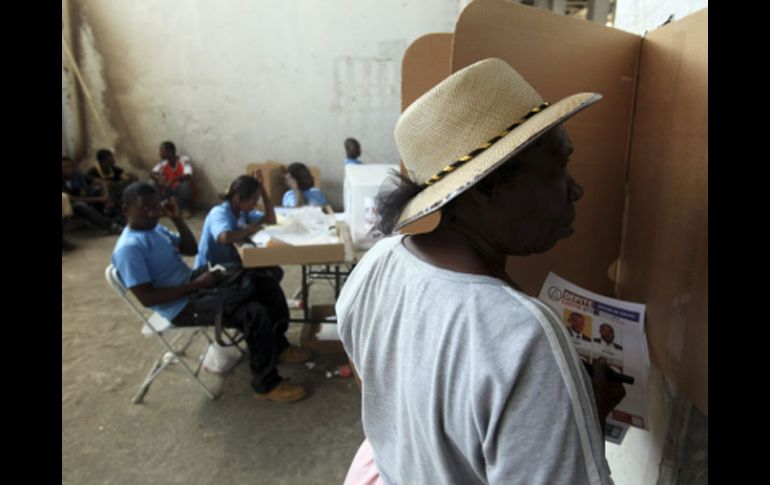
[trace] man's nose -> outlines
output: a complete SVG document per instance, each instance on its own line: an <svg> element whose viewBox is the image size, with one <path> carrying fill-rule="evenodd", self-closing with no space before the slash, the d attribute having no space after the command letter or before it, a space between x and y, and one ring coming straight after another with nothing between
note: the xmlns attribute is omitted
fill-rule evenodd
<svg viewBox="0 0 770 485"><path fill-rule="evenodd" d="M568 197L571 202L575 202L579 200L583 196L584 192L583 188L570 174L568 182Z"/></svg>

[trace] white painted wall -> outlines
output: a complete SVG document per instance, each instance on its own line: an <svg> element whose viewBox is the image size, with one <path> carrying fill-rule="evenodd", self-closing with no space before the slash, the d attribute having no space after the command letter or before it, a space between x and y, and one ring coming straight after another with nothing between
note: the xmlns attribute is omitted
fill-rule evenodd
<svg viewBox="0 0 770 485"><path fill-rule="evenodd" d="M157 160L158 144L167 138L175 142L182 153L190 156L199 173L196 177L208 202L251 162L273 160L284 162L300 161L321 166L322 186L336 205L341 205L344 151L343 140L351 135L362 143L364 162L399 163L392 132L400 111L400 72L404 51L413 40L430 32L451 32L466 0L163 0L133 0L129 3L104 0L72 0L73 29L78 35L78 54L88 84L92 86L107 124L107 143L113 143L121 159L149 169ZM93 124L91 111L82 110L87 120L88 155L92 156L105 139Z"/></svg>
<svg viewBox="0 0 770 485"><path fill-rule="evenodd" d="M65 47L72 50L72 41L69 2L68 0L62 0L62 156L77 157L82 150L79 108L79 97L76 87L75 75L70 64L66 62Z"/></svg>
<svg viewBox="0 0 770 485"><path fill-rule="evenodd" d="M617 0L614 27L641 35L646 31L652 31L660 26L673 14L675 20L680 20L688 15L704 8L708 7L708 0Z"/></svg>

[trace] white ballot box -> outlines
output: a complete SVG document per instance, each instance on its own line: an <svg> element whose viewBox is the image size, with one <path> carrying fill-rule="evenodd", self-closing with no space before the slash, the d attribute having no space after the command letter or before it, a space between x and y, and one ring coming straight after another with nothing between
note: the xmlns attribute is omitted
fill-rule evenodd
<svg viewBox="0 0 770 485"><path fill-rule="evenodd" d="M361 165L346 165L343 194L346 222L350 229L353 244L358 249L368 249L373 245L377 236L371 231L376 220L375 198L381 186L391 172L399 169L398 165L378 164L365 164Z"/></svg>

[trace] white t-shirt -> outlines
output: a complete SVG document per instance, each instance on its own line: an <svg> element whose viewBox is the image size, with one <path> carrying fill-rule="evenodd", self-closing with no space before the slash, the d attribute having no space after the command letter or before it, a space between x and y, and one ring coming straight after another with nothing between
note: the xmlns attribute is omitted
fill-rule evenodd
<svg viewBox="0 0 770 485"><path fill-rule="evenodd" d="M181 163L183 168L183 175L193 175L192 166L189 157L180 154L178 163ZM155 173L162 173L163 169L166 165L170 165L168 160L162 160L153 167L152 171Z"/></svg>
<svg viewBox="0 0 770 485"><path fill-rule="evenodd" d="M362 380L362 422L384 483L422 483L463 484L486 483L557 484L612 484L604 454L604 440L599 431L590 381L558 317L542 303L516 291L499 279L450 271L433 266L417 258L402 245L403 235L380 240L365 256L347 280L336 306L340 338Z"/></svg>

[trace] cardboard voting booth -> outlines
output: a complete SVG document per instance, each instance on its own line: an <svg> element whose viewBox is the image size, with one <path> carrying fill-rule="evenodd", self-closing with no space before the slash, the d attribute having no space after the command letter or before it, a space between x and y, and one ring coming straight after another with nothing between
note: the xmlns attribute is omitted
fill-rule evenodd
<svg viewBox="0 0 770 485"><path fill-rule="evenodd" d="M528 294L535 296L550 271L594 292L647 304L647 333L652 361L686 394L703 413L708 414L708 242L707 137L708 13L707 8L648 33L645 37L504 0L475 0L460 15L454 33L429 34L415 41L406 52L403 64L402 109L451 73L480 60L496 56L512 65L549 102L580 92L599 92L604 99L564 124L576 148L568 168L586 192L578 203L574 235L545 254L510 258L506 269ZM411 225L406 232L429 231L437 224L440 216L432 215Z"/></svg>

